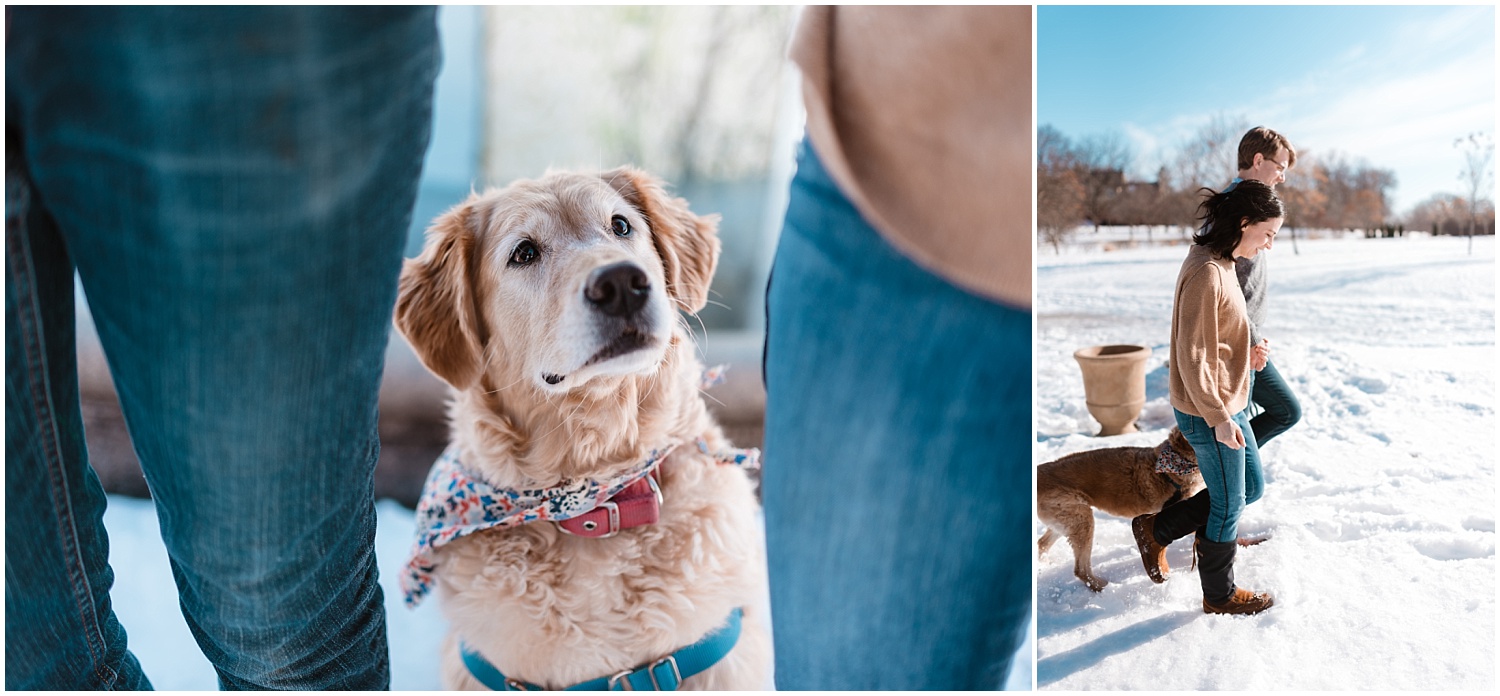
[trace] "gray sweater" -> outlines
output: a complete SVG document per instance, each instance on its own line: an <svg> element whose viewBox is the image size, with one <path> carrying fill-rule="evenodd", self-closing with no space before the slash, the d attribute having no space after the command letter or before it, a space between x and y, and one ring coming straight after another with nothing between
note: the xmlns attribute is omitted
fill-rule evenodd
<svg viewBox="0 0 1500 696"><path fill-rule="evenodd" d="M1251 345L1259 344L1262 338L1259 329L1264 320L1266 312L1266 295L1268 284L1267 264L1262 253L1252 258L1235 258L1236 272L1245 301L1247 315L1249 322Z"/></svg>

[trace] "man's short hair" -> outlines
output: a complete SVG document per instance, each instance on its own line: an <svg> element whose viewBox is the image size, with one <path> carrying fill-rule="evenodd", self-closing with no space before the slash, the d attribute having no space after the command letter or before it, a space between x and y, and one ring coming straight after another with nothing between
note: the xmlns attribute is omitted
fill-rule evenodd
<svg viewBox="0 0 1500 696"><path fill-rule="evenodd" d="M1279 148L1286 148L1289 158L1287 166L1289 168L1295 165L1297 157L1296 150L1284 136L1271 129L1262 126L1253 128L1244 134L1239 144L1238 153L1238 168L1243 171L1252 168L1254 160L1254 155L1258 153L1267 159L1274 159Z"/></svg>

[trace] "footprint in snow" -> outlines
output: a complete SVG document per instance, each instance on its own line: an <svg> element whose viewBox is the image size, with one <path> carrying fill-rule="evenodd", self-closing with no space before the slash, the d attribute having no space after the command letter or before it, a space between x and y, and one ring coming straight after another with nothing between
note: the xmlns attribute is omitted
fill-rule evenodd
<svg viewBox="0 0 1500 696"><path fill-rule="evenodd" d="M1388 390L1389 386L1387 382L1379 378L1354 376L1346 380L1346 383L1367 394L1381 394Z"/></svg>
<svg viewBox="0 0 1500 696"><path fill-rule="evenodd" d="M1493 518L1479 517L1468 517L1463 520L1462 524L1463 528L1470 531L1487 532L1493 533L1495 530L1495 522Z"/></svg>
<svg viewBox="0 0 1500 696"><path fill-rule="evenodd" d="M1489 558L1494 557L1494 545L1493 540L1488 540L1461 538L1452 538L1440 541L1430 540L1418 541L1413 543L1413 547L1421 554L1438 561L1456 561Z"/></svg>

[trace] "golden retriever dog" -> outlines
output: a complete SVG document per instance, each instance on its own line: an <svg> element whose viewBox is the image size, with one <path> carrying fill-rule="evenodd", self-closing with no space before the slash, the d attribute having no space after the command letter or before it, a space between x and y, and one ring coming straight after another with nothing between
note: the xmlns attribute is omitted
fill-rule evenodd
<svg viewBox="0 0 1500 696"><path fill-rule="evenodd" d="M564 688L595 680L601 685L641 688L680 680L682 689L762 689L770 684L772 648L763 596L766 572L756 497L746 471L713 454L734 451L706 409L699 387L703 369L678 309L694 313L704 308L719 252L716 216L698 216L644 171L622 168L598 174L555 172L475 195L434 220L421 256L404 262L394 320L425 366L452 387L450 451L468 481L523 502L539 490L567 489L560 506L574 505L580 485L621 480L646 468L660 509L656 520L591 539L546 519L468 533L431 549L428 560L407 565L416 575L430 574L451 626L440 657L443 688L477 690L503 679L513 687ZM738 627L725 654L691 677L681 651Z"/></svg>
<svg viewBox="0 0 1500 696"><path fill-rule="evenodd" d="M1156 447L1117 447L1078 452L1041 465L1037 468L1037 499L1038 517L1048 528L1038 542L1039 557L1045 555L1060 534L1068 539L1074 555L1074 575L1093 591L1101 591L1108 582L1093 573L1091 563L1094 528L1094 509L1129 519L1139 515L1157 512L1172 502L1192 496L1205 486L1197 469L1194 449L1174 426L1165 442ZM1185 462L1193 467L1188 474L1161 472L1157 462L1164 457L1177 461L1176 469L1183 470ZM1163 452L1167 448L1176 453L1176 458Z"/></svg>

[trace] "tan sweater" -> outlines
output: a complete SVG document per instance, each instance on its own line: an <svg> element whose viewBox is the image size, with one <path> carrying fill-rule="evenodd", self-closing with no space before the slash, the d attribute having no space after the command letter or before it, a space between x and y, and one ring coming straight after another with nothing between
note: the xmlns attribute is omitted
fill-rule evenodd
<svg viewBox="0 0 1500 696"><path fill-rule="evenodd" d="M808 134L815 152L848 198L885 239L919 265L976 294L1027 309L1031 304L1032 190L1031 7L912 7L810 6L803 11L789 54L802 71Z"/></svg>
<svg viewBox="0 0 1500 696"><path fill-rule="evenodd" d="M1207 247L1194 244L1181 268L1174 297L1169 375L1170 403L1179 411L1204 418L1210 426L1217 426L1245 408L1248 401L1250 369L1250 333L1245 301L1239 286L1233 260L1213 258Z"/></svg>

